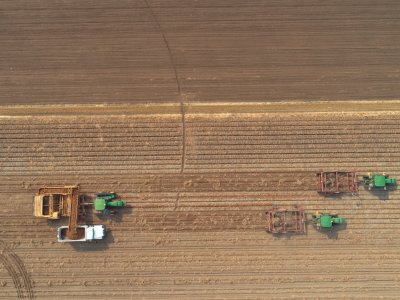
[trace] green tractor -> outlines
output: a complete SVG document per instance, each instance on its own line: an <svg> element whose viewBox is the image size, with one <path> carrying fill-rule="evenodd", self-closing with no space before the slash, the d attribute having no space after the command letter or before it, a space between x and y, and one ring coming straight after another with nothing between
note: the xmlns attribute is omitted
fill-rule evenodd
<svg viewBox="0 0 400 300"><path fill-rule="evenodd" d="M336 225L342 224L346 224L347 222L346 218L340 217L336 214L323 213L323 214L316 212L312 217L313 224L318 230L323 229L331 229Z"/></svg>
<svg viewBox="0 0 400 300"><path fill-rule="evenodd" d="M121 200L113 201L119 196L115 193L109 193L106 192L102 193L96 194L96 198L94 204L95 209L97 213L103 213L103 214L108 210L106 209L117 207L123 207L128 206L126 202Z"/></svg>
<svg viewBox="0 0 400 300"><path fill-rule="evenodd" d="M378 188L378 189L382 188L386 191L388 186L393 186L397 184L397 180L394 178L390 178L384 173L377 173L371 174L373 173L368 173L368 175L363 176L363 180L365 185L369 187L367 188L370 190L374 188Z"/></svg>

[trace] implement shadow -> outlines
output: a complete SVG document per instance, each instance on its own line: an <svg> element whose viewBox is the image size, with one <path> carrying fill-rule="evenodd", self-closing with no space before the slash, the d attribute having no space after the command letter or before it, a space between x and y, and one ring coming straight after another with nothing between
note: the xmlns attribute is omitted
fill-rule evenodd
<svg viewBox="0 0 400 300"><path fill-rule="evenodd" d="M327 200L340 200L344 198L346 198L350 196L355 197L359 197L359 194L357 193L336 193L328 194L318 193L321 195Z"/></svg>
<svg viewBox="0 0 400 300"><path fill-rule="evenodd" d="M293 237L300 236L306 236L307 234L307 232L305 233L287 232L289 233L273 233L272 236L277 239L282 240L289 240L293 238Z"/></svg>

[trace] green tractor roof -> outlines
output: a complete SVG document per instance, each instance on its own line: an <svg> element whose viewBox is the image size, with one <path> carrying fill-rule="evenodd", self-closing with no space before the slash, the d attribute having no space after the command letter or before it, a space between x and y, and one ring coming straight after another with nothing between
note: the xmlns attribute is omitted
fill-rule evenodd
<svg viewBox="0 0 400 300"><path fill-rule="evenodd" d="M374 178L374 186L379 187L385 187L386 185L386 179L385 175L374 175L373 180Z"/></svg>
<svg viewBox="0 0 400 300"><path fill-rule="evenodd" d="M107 204L105 199L103 198L97 198L95 201L94 206L95 204L95 210L100 211L101 211L105 210L106 206L106 204Z"/></svg>
<svg viewBox="0 0 400 300"><path fill-rule="evenodd" d="M326 228L331 228L332 226L332 217L329 215L322 215L320 218L320 223L321 227Z"/></svg>

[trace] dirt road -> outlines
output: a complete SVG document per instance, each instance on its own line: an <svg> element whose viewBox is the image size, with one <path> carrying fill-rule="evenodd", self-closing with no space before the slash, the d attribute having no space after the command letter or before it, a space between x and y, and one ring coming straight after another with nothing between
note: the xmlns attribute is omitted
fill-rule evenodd
<svg viewBox="0 0 400 300"><path fill-rule="evenodd" d="M26 115L26 108L2 108L0 120L0 204L1 239L21 261L31 281L31 290L27 283L15 283L6 269L0 269L0 298L9 299L21 294L27 296L29 292L39 299L100 299L114 297L120 299L246 299L319 299L323 294L325 299L396 299L400 291L399 214L400 191L370 192L361 187L359 196L344 195L340 198L325 198L316 193L315 172L324 169L356 170L361 173L369 171L385 171L392 176L400 178L399 134L400 102L340 103L341 112L335 112L335 103L312 104L305 113L303 105L277 104L187 104L185 118L181 118L179 105L77 107L73 106L31 108L32 115ZM80 184L83 192L92 193L107 190L116 191L132 205L110 219L88 216L88 222L105 223L109 231L106 243L73 246L56 243L56 228L64 222L49 223L32 217L32 194L43 184ZM264 210L271 204L286 206L300 204L308 211L334 211L349 219L348 227L333 234L318 233L309 225L307 235L275 238L264 231Z"/></svg>
<svg viewBox="0 0 400 300"><path fill-rule="evenodd" d="M0 4L0 104L154 102L313 100L372 99L398 99L400 95L399 19L400 3L396 0L356 0L324 1L318 0L296 1L233 0L171 1L151 0L113 1L106 0L90 1L47 1L41 0L25 1L3 0Z"/></svg>

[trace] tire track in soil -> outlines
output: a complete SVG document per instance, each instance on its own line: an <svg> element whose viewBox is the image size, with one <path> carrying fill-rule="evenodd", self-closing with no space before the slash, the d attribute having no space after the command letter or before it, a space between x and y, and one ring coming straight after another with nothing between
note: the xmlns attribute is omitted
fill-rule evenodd
<svg viewBox="0 0 400 300"><path fill-rule="evenodd" d="M164 43L167 49L168 55L170 59L171 66L174 72L175 79L177 84L177 88L180 100L180 107L182 130L182 148L181 165L180 172L183 173L185 165L186 143L186 136L185 113L185 109L184 100L181 83L179 77L177 66L175 59L165 33L152 7L147 0L143 0L150 13L162 37Z"/></svg>
<svg viewBox="0 0 400 300"><path fill-rule="evenodd" d="M6 269L12 278L14 285L16 289L17 297L22 299L25 298L30 299L34 299L34 292L32 282L28 273L22 261L4 242L0 240L0 245L1 249L0 256L0 260L3 265Z"/></svg>

